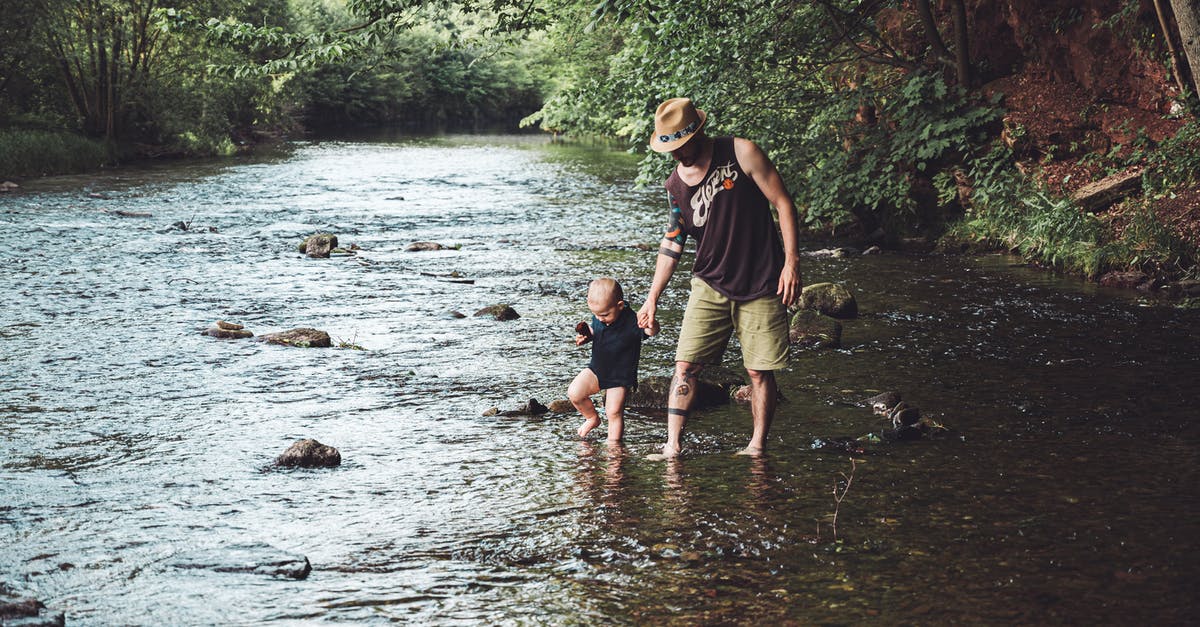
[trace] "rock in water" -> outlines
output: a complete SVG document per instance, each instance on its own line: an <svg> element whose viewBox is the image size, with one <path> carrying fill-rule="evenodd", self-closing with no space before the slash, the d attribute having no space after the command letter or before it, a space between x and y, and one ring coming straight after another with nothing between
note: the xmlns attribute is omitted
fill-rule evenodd
<svg viewBox="0 0 1200 627"><path fill-rule="evenodd" d="M491 317L499 321L508 321L520 318L520 316L512 307L507 304L497 304L480 309L475 312L473 316L480 317Z"/></svg>
<svg viewBox="0 0 1200 627"><path fill-rule="evenodd" d="M341 453L335 448L321 443L313 439L302 439L292 445L276 459L276 465L286 467L301 467L305 468L322 467L334 467L341 464Z"/></svg>
<svg viewBox="0 0 1200 627"><path fill-rule="evenodd" d="M410 244L406 249L407 252L432 251L436 251L448 248L439 243L423 241L424 242L415 242Z"/></svg>
<svg viewBox="0 0 1200 627"><path fill-rule="evenodd" d="M871 397L865 401L875 414L887 416L902 399L900 393L893 391L887 391Z"/></svg>
<svg viewBox="0 0 1200 627"><path fill-rule="evenodd" d="M226 339L239 339L252 337L253 333L246 329L241 325L221 320L217 320L214 327L212 327L202 332L203 335Z"/></svg>
<svg viewBox="0 0 1200 627"><path fill-rule="evenodd" d="M330 347L332 344L330 336L325 331L309 328L297 328L286 331L259 336L258 340L274 344L302 347Z"/></svg>
<svg viewBox="0 0 1200 627"><path fill-rule="evenodd" d="M858 316L856 299L844 285L826 282L809 285L802 289L799 305L800 309L814 310L836 319L852 319Z"/></svg>
<svg viewBox="0 0 1200 627"><path fill-rule="evenodd" d="M550 402L548 406L548 411L554 413L571 413L575 411L573 403L566 399L557 399Z"/></svg>
<svg viewBox="0 0 1200 627"><path fill-rule="evenodd" d="M62 627L65 623L65 613L46 607L44 603L15 588L4 582L0 582L0 625L7 627Z"/></svg>
<svg viewBox="0 0 1200 627"><path fill-rule="evenodd" d="M315 258L328 258L332 250L338 247L338 239L336 235L325 233L319 233L311 236L305 239L300 246L300 250L308 256Z"/></svg>
<svg viewBox="0 0 1200 627"><path fill-rule="evenodd" d="M306 556L282 551L268 545L256 543L229 546L216 549L211 553L184 554L176 557L172 565L177 568L186 569L201 569L225 573L241 573L299 580L307 578L311 571L311 565Z"/></svg>
<svg viewBox="0 0 1200 627"><path fill-rule="evenodd" d="M805 347L826 348L840 348L843 326L841 322L814 310L804 310L797 311L791 319L789 325L789 343Z"/></svg>

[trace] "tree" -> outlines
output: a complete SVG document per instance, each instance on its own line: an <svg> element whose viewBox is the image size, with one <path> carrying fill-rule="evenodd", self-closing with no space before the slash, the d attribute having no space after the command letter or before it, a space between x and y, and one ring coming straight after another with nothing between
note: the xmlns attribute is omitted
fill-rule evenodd
<svg viewBox="0 0 1200 627"><path fill-rule="evenodd" d="M36 4L47 18L43 23L41 38L55 58L68 95L81 121L85 134L113 141L121 134L131 109L130 95L138 92L148 79L158 48L161 31L152 27L158 0L39 0Z"/></svg>
<svg viewBox="0 0 1200 627"><path fill-rule="evenodd" d="M1190 86L1193 94L1200 93L1200 39L1200 9L1197 5L1195 0L1171 0L1171 6L1174 13L1181 40L1183 52L1190 70L1191 82Z"/></svg>

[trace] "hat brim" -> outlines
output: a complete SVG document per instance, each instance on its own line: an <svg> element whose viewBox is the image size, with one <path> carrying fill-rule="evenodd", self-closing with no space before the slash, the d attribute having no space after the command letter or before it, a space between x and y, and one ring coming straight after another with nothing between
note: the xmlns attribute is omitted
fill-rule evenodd
<svg viewBox="0 0 1200 627"><path fill-rule="evenodd" d="M683 146L700 133L704 127L707 120L707 114L702 110L696 109L699 119L699 124L694 132L684 137L667 142L660 142L657 134L653 136L649 144L650 149L656 152L663 153L671 152Z"/></svg>

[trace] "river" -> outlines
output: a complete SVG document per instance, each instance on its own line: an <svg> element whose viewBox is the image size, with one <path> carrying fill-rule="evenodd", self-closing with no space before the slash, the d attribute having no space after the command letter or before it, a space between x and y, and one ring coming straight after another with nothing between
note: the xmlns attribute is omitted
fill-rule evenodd
<svg viewBox="0 0 1200 627"><path fill-rule="evenodd" d="M734 457L750 435L749 409L737 404L697 413L688 427L685 457L671 464L646 460L665 436L662 416L632 412L623 448L575 438L578 416L504 417L485 412L560 398L589 353L571 342L589 278L608 274L622 280L635 307L646 291L665 214L660 192L633 188L635 156L533 136L446 136L298 143L277 154L228 160L172 163L29 181L17 193L0 196L0 373L0 579L64 612L69 625L191 625L337 622L439 624L1195 624L1200 576L1197 388L1200 312L1025 267L1012 257L892 255L804 258L805 282L840 281L856 295L861 316L846 323L841 349L797 349L779 379L783 396L765 459ZM880 433L886 425L862 401L881 390L896 390L942 428L918 442L873 442L854 455L819 443ZM326 330L337 348L304 349L200 335L217 319L243 324L257 335L302 326ZM668 375L687 281L681 270L659 308L665 330L643 350L641 375ZM343 464L332 470L280 470L272 459L299 438L314 438L341 450ZM301 581L237 568L276 552L306 556L313 571ZM331 231L357 255L310 260L296 250L305 235ZM497 302L510 304L522 317L505 323L471 314ZM419 240L442 243L444 251L408 252Z"/></svg>

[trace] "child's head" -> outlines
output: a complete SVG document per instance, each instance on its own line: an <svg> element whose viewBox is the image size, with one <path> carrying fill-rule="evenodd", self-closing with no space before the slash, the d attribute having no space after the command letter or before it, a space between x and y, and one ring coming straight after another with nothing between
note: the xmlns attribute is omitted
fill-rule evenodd
<svg viewBox="0 0 1200 627"><path fill-rule="evenodd" d="M600 322L607 325L615 321L625 305L623 298L623 291L619 283L611 278L603 277L593 280L589 285L587 296L587 303L590 310Z"/></svg>

